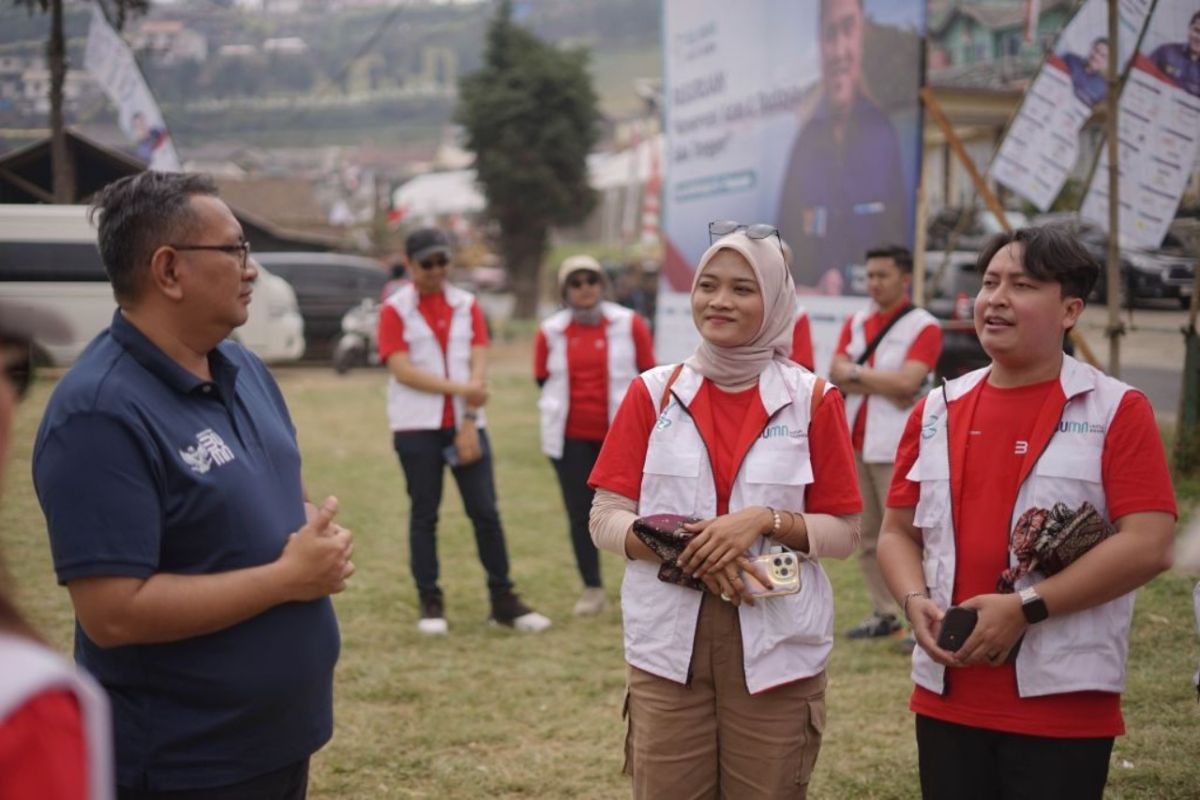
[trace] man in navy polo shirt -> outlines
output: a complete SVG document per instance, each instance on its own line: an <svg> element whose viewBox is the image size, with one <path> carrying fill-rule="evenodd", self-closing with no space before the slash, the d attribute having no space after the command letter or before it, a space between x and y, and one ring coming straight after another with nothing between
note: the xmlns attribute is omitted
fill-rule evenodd
<svg viewBox="0 0 1200 800"><path fill-rule="evenodd" d="M277 385L259 359L225 337L245 321L257 271L239 224L206 176L147 172L112 183L96 199L101 254L119 306L110 328L98 336L54 390L37 436L33 465L36 490L47 520L57 578L68 587L77 617L74 656L106 687L113 705L119 797L125 800L180 797L229 798L304 798L310 757L332 734L332 676L341 642L329 595L341 591L352 573L350 533L331 522L338 503L330 497L319 510L306 501L294 428Z"/></svg>

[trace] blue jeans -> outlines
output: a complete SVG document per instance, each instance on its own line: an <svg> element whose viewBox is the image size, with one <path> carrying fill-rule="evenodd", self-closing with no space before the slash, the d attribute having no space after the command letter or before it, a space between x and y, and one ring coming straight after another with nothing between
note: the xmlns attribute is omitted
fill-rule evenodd
<svg viewBox="0 0 1200 800"><path fill-rule="evenodd" d="M451 427L438 430L393 432L393 443L405 475L411 510L409 530L411 570L419 592L426 595L440 595L436 532L445 471L444 450L454 443L455 430ZM468 516L472 522L479 558L487 573L487 584L492 594L511 591L508 557L495 493L490 444L485 430L479 430L479 439L485 455L482 459L467 466L451 468Z"/></svg>

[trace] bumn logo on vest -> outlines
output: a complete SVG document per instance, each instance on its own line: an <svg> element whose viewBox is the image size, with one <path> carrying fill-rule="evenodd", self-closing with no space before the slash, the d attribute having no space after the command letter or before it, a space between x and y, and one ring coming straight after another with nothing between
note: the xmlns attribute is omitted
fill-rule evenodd
<svg viewBox="0 0 1200 800"><path fill-rule="evenodd" d="M199 474L205 474L210 471L213 466L222 466L234 460L236 456L219 435L211 429L206 429L196 434L196 445L179 450L179 454L185 463L195 472Z"/></svg>

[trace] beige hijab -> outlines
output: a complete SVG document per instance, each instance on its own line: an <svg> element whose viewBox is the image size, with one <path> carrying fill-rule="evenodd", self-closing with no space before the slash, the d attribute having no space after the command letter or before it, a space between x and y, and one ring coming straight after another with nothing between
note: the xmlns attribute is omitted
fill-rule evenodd
<svg viewBox="0 0 1200 800"><path fill-rule="evenodd" d="M692 294L705 269L719 251L726 249L733 250L744 257L753 270L764 305L763 321L758 331L747 343L734 347L719 347L702 339L693 353L685 362L714 383L725 386L740 386L753 383L772 360L786 361L790 355L796 302L794 282L784 260L779 240L776 236L753 240L740 231L721 238L702 255L693 281Z"/></svg>

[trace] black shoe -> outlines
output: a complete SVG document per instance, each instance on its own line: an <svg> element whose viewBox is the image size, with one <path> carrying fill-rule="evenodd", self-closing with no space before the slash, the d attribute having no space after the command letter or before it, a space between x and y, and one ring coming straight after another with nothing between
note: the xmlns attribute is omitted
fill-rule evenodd
<svg viewBox="0 0 1200 800"><path fill-rule="evenodd" d="M439 593L422 593L419 597L419 615L418 628L420 632L429 635L443 635L448 633L448 626L444 613L444 605L443 596Z"/></svg>
<svg viewBox="0 0 1200 800"><path fill-rule="evenodd" d="M858 625L846 632L846 636L851 639L863 639L885 637L890 637L903 630L903 626L895 615L873 612Z"/></svg>
<svg viewBox="0 0 1200 800"><path fill-rule="evenodd" d="M510 590L492 594L491 602L492 612L489 621L495 624L503 625L525 632L541 632L551 627L551 621L524 604L516 594Z"/></svg>

